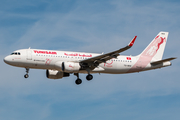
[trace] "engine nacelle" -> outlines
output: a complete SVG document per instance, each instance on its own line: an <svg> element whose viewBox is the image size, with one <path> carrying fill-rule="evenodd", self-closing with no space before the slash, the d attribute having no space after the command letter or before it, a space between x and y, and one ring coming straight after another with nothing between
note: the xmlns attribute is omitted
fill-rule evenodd
<svg viewBox="0 0 180 120"><path fill-rule="evenodd" d="M46 74L47 78L52 79L60 79L64 77L69 77L69 73L67 73L55 70L46 70Z"/></svg>
<svg viewBox="0 0 180 120"><path fill-rule="evenodd" d="M55 63L55 69L61 71L62 71L62 65L63 61L59 61Z"/></svg>
<svg viewBox="0 0 180 120"><path fill-rule="evenodd" d="M66 72L75 72L80 70L81 66L80 67L79 63L69 62L63 62L62 65L62 70Z"/></svg>

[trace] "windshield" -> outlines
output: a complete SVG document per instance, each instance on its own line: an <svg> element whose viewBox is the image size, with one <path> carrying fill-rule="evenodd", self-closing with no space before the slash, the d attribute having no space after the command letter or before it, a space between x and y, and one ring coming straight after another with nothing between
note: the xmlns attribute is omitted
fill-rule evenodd
<svg viewBox="0 0 180 120"><path fill-rule="evenodd" d="M21 55L20 52L14 52L12 53L10 54L12 55Z"/></svg>

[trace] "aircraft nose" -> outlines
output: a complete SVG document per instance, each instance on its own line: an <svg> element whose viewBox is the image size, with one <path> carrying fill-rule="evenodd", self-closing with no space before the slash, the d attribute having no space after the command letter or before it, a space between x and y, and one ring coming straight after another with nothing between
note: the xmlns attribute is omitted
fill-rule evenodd
<svg viewBox="0 0 180 120"><path fill-rule="evenodd" d="M4 62L8 64L10 63L10 58L8 56L4 58Z"/></svg>

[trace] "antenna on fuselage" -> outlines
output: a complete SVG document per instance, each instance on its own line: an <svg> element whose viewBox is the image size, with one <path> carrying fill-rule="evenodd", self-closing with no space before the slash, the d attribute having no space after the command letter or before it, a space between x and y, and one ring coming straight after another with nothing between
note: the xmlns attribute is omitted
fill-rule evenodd
<svg viewBox="0 0 180 120"><path fill-rule="evenodd" d="M28 48L31 49L31 47Z"/></svg>

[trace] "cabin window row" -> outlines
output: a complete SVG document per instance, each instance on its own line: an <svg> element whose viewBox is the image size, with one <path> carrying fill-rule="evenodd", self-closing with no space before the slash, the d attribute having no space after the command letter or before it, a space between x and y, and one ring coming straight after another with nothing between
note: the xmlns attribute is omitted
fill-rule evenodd
<svg viewBox="0 0 180 120"><path fill-rule="evenodd" d="M44 55L36 54L36 56L40 56L49 57L58 57L65 58L69 58L82 59L87 59L89 58L79 57L72 57L66 56L62 56L48 55ZM113 59L115 60L111 60L109 61L122 62L133 62L130 60L121 60Z"/></svg>

